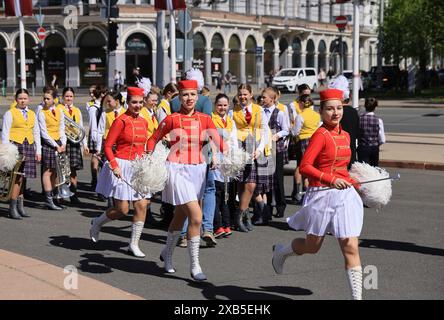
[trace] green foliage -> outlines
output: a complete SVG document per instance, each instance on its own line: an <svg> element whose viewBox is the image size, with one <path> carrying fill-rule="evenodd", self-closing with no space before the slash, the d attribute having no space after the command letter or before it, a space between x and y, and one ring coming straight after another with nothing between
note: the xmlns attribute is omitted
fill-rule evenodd
<svg viewBox="0 0 444 320"><path fill-rule="evenodd" d="M444 0L388 0L388 5L384 13L384 23L382 27L384 36L383 53L385 58L393 58L394 63L398 63L404 58L413 58L419 61L420 67L424 71L430 57L430 50L433 49L436 54L444 54Z"/></svg>

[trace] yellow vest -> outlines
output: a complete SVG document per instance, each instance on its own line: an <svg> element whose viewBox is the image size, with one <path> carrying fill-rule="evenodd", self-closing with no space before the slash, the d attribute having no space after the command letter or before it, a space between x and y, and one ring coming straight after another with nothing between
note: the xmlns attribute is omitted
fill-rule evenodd
<svg viewBox="0 0 444 320"><path fill-rule="evenodd" d="M27 114L28 120L25 119L21 111L17 108L10 109L12 117L12 124L10 129L9 140L13 141L17 143L22 144L25 138L27 139L29 144L33 144L34 142L33 130L35 123L36 118L35 114L32 110L28 109Z"/></svg>
<svg viewBox="0 0 444 320"><path fill-rule="evenodd" d="M227 114L226 119L227 126L225 127L219 114L212 112L211 116L213 122L216 127L216 128L220 128L229 131L227 132L231 132L233 128L233 121Z"/></svg>
<svg viewBox="0 0 444 320"><path fill-rule="evenodd" d="M167 115L171 115L171 109L169 104L167 100L163 99L162 99L159 104L157 108L160 109L158 108L163 108Z"/></svg>
<svg viewBox="0 0 444 320"><path fill-rule="evenodd" d="M285 105L281 103L278 103L277 106L277 108L285 114L286 114L286 112Z"/></svg>
<svg viewBox="0 0 444 320"><path fill-rule="evenodd" d="M71 107L72 111L72 115L69 114L69 112L68 108L61 105L58 105L63 107L64 116L65 115L76 122L77 124L81 125L80 122L81 113L79 108L78 108L73 105Z"/></svg>
<svg viewBox="0 0 444 320"><path fill-rule="evenodd" d="M12 109L16 107L17 105L17 103L15 99L10 105L10 109Z"/></svg>
<svg viewBox="0 0 444 320"><path fill-rule="evenodd" d="M157 131L158 126L158 122L155 116L154 117L154 122L153 119L147 108L143 107L140 112L140 116L142 116L148 123L148 138L150 138L153 134L156 129Z"/></svg>
<svg viewBox="0 0 444 320"><path fill-rule="evenodd" d="M299 114L303 111L301 109L299 103L297 100L294 100L293 103L295 107L296 113Z"/></svg>
<svg viewBox="0 0 444 320"><path fill-rule="evenodd" d="M116 118L114 114L114 110L110 111L107 111L105 115L105 130L104 134L103 139L106 139L107 135L112 124L115 120ZM126 112L126 110L125 109L121 107L119 110L118 115L119 116Z"/></svg>
<svg viewBox="0 0 444 320"><path fill-rule="evenodd" d="M45 117L46 126L48 133L51 138L55 140L59 140L60 138L60 131L59 133L60 128L61 114L58 107L55 108L56 112L56 113L55 117L50 109L43 109L39 112L43 112L43 113Z"/></svg>
<svg viewBox="0 0 444 320"><path fill-rule="evenodd" d="M309 107L304 109L303 109L299 115L300 117L301 115L304 120L303 124L300 132L298 136L299 139L302 140L310 138L317 129L319 125L320 119L320 114L316 112Z"/></svg>

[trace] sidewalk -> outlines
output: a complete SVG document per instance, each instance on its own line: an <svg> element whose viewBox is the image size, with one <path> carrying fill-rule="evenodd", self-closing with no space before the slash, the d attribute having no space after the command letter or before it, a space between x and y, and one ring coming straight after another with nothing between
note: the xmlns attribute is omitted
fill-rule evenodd
<svg viewBox="0 0 444 320"><path fill-rule="evenodd" d="M38 260L3 250L0 250L0 300L142 300L142 298L98 281L78 274L77 283L73 280L75 275L69 272L65 273L63 269ZM65 287L65 282L68 287L71 285L71 289Z"/></svg>

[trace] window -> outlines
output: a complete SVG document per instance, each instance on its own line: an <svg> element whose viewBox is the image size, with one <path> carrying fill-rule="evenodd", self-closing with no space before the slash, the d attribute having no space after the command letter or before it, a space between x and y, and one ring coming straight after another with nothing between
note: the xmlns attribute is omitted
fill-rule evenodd
<svg viewBox="0 0 444 320"><path fill-rule="evenodd" d="M309 76L314 76L315 75L315 71L310 69L306 70L306 75Z"/></svg>

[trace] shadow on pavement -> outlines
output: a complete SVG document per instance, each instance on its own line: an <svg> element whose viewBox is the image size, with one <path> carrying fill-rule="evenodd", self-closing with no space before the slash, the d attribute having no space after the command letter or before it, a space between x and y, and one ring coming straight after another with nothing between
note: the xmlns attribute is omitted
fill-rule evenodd
<svg viewBox="0 0 444 320"><path fill-rule="evenodd" d="M83 250L92 250L101 251L110 250L118 252L127 252L123 248L128 246L127 242L111 240L101 240L97 243L93 243L89 238L84 238L72 237L64 235L60 236L51 236L49 243L54 246L72 250L82 251Z"/></svg>
<svg viewBox="0 0 444 320"><path fill-rule="evenodd" d="M375 249L382 249L387 250L402 251L418 253L431 255L444 256L444 249L431 247L419 246L413 243L396 241L384 240L360 239L359 247L363 247Z"/></svg>
<svg viewBox="0 0 444 320"><path fill-rule="evenodd" d="M201 289L204 297L211 300L218 299L225 297L230 300L237 300L241 299L246 300L291 300L290 298L284 297L272 293L292 295L296 296L303 295L310 295L314 293L310 290L298 287L280 286L272 286L256 288L248 288L232 285L227 285L217 286L209 282L202 282L200 283L194 282L189 279L184 279L189 282L189 286Z"/></svg>

